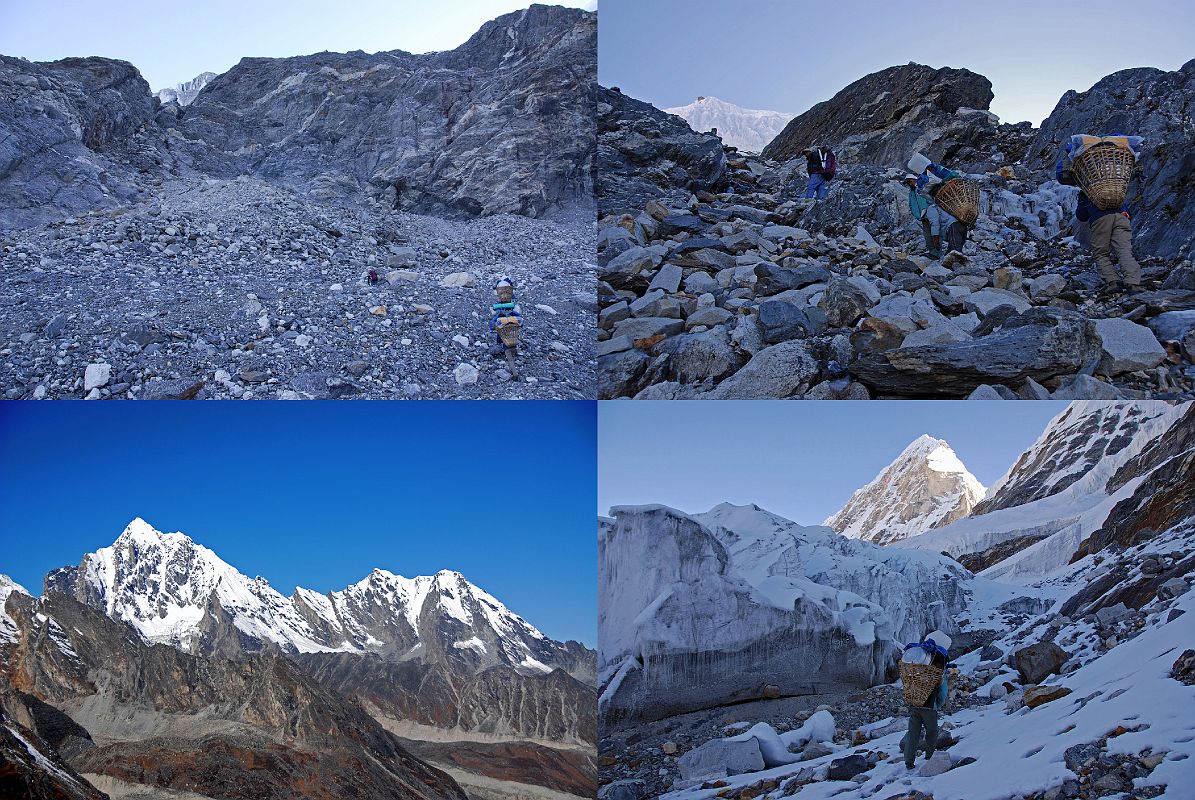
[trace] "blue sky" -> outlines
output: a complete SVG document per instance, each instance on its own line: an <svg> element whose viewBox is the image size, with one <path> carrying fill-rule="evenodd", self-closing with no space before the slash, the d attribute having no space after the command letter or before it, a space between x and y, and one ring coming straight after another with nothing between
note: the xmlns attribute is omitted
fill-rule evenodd
<svg viewBox="0 0 1195 800"><path fill-rule="evenodd" d="M0 402L0 569L37 594L48 570L78 562L83 554L111 544L133 517L140 516L162 531L183 531L249 576L261 575L286 596L298 585L321 591L343 588L378 567L411 577L447 568L459 571L554 639L577 639L593 646L596 634L595 409L588 402L436 402L92 403Z"/></svg>
<svg viewBox="0 0 1195 800"><path fill-rule="evenodd" d="M703 512L721 502L754 503L801 524L818 524L841 508L855 490L870 481L912 441L925 433L947 440L967 467L986 486L991 486L1040 435L1051 418L1065 409L1066 403L1046 401L1023 403L966 401L803 402L784 401L687 401L683 402L604 402L598 408L598 514L606 514L611 506L660 503L691 513Z"/></svg>
<svg viewBox="0 0 1195 800"><path fill-rule="evenodd" d="M164 3L147 0L118 0L114 3L91 0L0 0L0 53L42 61L72 56L99 55L128 61L136 65L154 90L188 80L205 71L224 72L246 56L285 57L325 51L343 52L357 50L376 52L398 49L416 53L450 50L465 42L484 22L532 4L527 0L452 0L451 5L417 0L209 0L191 3ZM591 8L593 0L558 0L551 4Z"/></svg>
<svg viewBox="0 0 1195 800"><path fill-rule="evenodd" d="M1084 91L1105 75L1129 67L1152 66L1173 71L1195 56L1195 4L1184 0L1045 2L1038 0L1003 0L993 3L926 0L916 3L883 3L865 0L816 3L805 0L603 0L599 16L599 76L601 83L662 108L687 104L700 95L712 95L742 106L799 114L870 72L912 61L938 67L964 67L990 78L995 96L991 110L1007 123L1028 120L1037 125L1050 113L1066 89Z"/></svg>

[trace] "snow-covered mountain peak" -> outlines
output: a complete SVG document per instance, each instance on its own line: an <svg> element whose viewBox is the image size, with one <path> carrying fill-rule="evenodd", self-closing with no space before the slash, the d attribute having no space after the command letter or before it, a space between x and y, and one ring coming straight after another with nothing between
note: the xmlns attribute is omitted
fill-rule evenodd
<svg viewBox="0 0 1195 800"><path fill-rule="evenodd" d="M15 640L17 633L17 629L11 618L5 613L4 606L9 596L13 593L29 594L25 588L6 575L0 573L0 644Z"/></svg>
<svg viewBox="0 0 1195 800"><path fill-rule="evenodd" d="M926 434L913 441L867 485L856 491L841 510L826 520L824 524L849 537L887 544L919 534L968 516L986 494L986 489L968 470L946 441Z"/></svg>
<svg viewBox="0 0 1195 800"><path fill-rule="evenodd" d="M216 73L210 72L203 72L190 81L177 84L173 87L162 89L155 93L162 103L175 102L182 106L187 106L193 101L207 84L217 77Z"/></svg>
<svg viewBox="0 0 1195 800"><path fill-rule="evenodd" d="M682 118L696 131L701 132L716 128L719 135L726 144L744 151L758 153L778 135L792 118L792 114L767 110L747 109L712 96L701 96L688 105L664 109L666 113L673 114Z"/></svg>

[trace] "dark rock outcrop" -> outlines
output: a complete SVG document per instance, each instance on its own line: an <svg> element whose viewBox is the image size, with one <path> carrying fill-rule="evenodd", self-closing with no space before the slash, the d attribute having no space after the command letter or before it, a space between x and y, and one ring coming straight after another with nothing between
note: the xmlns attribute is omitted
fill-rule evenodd
<svg viewBox="0 0 1195 800"><path fill-rule="evenodd" d="M1069 658L1068 654L1060 647L1052 642L1042 642L1018 650L1013 654L1014 662L1023 684L1038 684L1049 675L1059 671Z"/></svg>
<svg viewBox="0 0 1195 800"><path fill-rule="evenodd" d="M37 63L0 55L0 230L34 225L54 219L136 201L143 192L144 173L159 171L161 139L146 132L153 124L156 103L146 83L134 66L125 62L101 58L70 58L48 63Z"/></svg>
<svg viewBox="0 0 1195 800"><path fill-rule="evenodd" d="M1134 245L1140 252L1170 258L1190 251L1195 231L1195 205L1190 201L1195 187L1195 152L1191 147L1191 106L1195 99L1195 59L1172 73L1148 67L1124 70L1106 76L1085 92L1067 91L1041 126L1025 157L1027 165L1042 172L1044 177L1052 177L1055 164L1069 136L1080 133L1101 134L1119 133L1145 136L1140 177L1130 184L1129 202L1134 215Z"/></svg>
<svg viewBox="0 0 1195 800"><path fill-rule="evenodd" d="M993 97L990 80L966 69L938 68L913 63L893 67L863 77L792 120L764 150L763 157L782 161L798 158L805 147L827 145L835 147L841 161L886 166L903 165L913 151L921 151L933 159L952 164L990 156L998 128L997 118L986 112Z"/></svg>
<svg viewBox="0 0 1195 800"><path fill-rule="evenodd" d="M598 158L596 191L599 215L637 213L650 201L673 189L712 190L723 175L727 162L721 140L714 135L694 132L682 118L663 112L651 105L624 95L621 91L599 87L597 101Z"/></svg>

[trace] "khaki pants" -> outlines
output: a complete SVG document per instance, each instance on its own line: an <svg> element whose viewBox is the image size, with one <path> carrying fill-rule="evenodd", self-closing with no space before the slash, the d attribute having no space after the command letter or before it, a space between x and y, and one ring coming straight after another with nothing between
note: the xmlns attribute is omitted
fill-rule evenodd
<svg viewBox="0 0 1195 800"><path fill-rule="evenodd" d="M1106 283L1113 284L1120 279L1111 257L1114 252L1124 278L1124 283L1129 286L1139 286L1141 282L1141 270L1132 253L1132 233L1130 221L1120 213L1109 213L1099 218L1091 224L1091 246L1095 256L1097 270Z"/></svg>
<svg viewBox="0 0 1195 800"><path fill-rule="evenodd" d="M927 759L934 754L938 737L938 710L922 707L909 707L910 716L908 732L903 742L903 753L906 767L912 769L921 739L923 728L926 742L926 755Z"/></svg>

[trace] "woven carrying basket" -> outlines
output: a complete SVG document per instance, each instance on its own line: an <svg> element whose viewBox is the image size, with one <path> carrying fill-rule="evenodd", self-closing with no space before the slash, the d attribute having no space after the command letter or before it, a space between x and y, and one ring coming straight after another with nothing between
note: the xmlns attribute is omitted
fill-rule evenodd
<svg viewBox="0 0 1195 800"><path fill-rule="evenodd" d="M1107 143L1094 145L1073 161L1073 170L1080 187L1094 205L1103 210L1114 210L1120 208L1127 196L1128 186L1135 164L1135 158L1131 150Z"/></svg>
<svg viewBox="0 0 1195 800"><path fill-rule="evenodd" d="M943 210L964 224L969 227L975 224L979 213L980 190L977 182L958 178L954 178L943 183L934 196L934 202Z"/></svg>
<svg viewBox="0 0 1195 800"><path fill-rule="evenodd" d="M903 685L904 697L907 704L917 707L925 707L929 700L939 687L944 672L942 668L931 665L912 664L901 661L900 666L900 674Z"/></svg>
<svg viewBox="0 0 1195 800"><path fill-rule="evenodd" d="M514 347L518 344L520 329L520 324L517 321L513 322L502 322L497 328L498 335L503 343L506 347Z"/></svg>

